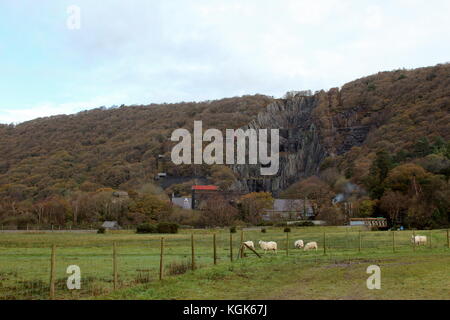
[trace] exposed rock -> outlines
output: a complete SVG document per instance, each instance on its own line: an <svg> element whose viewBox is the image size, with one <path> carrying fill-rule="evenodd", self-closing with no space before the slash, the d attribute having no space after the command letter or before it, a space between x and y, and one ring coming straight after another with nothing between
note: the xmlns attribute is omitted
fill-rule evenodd
<svg viewBox="0 0 450 320"><path fill-rule="evenodd" d="M234 189L249 192L270 191L276 195L283 190L300 179L317 174L323 160L327 157L341 154L349 151L352 147L361 145L366 138L369 130L368 126L360 126L357 117L358 109L341 112L330 112L330 107L336 107L340 104L339 89L334 89L327 93L322 91L312 96L304 96L298 95L289 99L279 100L269 105L266 110L258 115L245 129L280 129L280 168L278 174L274 176L260 176L260 165L236 165L232 167L239 177L239 181L233 186Z"/></svg>

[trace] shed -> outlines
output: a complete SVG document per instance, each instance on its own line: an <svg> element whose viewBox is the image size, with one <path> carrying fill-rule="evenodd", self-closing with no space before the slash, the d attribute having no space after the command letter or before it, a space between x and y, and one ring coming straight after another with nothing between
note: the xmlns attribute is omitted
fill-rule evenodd
<svg viewBox="0 0 450 320"><path fill-rule="evenodd" d="M102 225L102 227L108 230L118 230L122 229L118 223L117 221L105 221Z"/></svg>

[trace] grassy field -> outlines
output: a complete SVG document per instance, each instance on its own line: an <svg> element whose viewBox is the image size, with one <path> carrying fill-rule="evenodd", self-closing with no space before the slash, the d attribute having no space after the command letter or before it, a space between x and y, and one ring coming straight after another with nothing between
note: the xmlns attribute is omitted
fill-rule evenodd
<svg viewBox="0 0 450 320"><path fill-rule="evenodd" d="M105 235L69 233L30 233L22 234L0 233L0 299L48 299L49 287L51 246L56 243L56 299L118 298L123 299L361 299L448 299L450 283L450 251L447 247L447 235L445 230L416 231L416 234L427 235L431 241L426 246L414 248L410 243L411 231L396 232L394 238L391 232L360 232L355 228L325 227L293 228L289 236L289 256L286 255L286 235L281 228L268 228L265 234L256 229L243 232L244 240L272 240L278 242L279 251L277 255L267 253L261 260L249 252L246 259L237 259L241 233L233 234L233 249L234 263L230 262L230 242L228 230L183 230L177 235L165 235L165 278L162 282L158 281L159 271L160 235L138 235L128 231L109 233ZM365 281L368 276L365 269L372 264L378 264L382 270L382 290L367 290ZM70 265L79 265L82 273L82 290L69 291L66 286L66 268ZM181 275L171 275L170 265L189 264L191 257L191 232L195 240L195 259L198 270ZM293 249L293 242L298 239L319 242L319 252L307 252ZM119 290L113 291L113 278L112 243L117 243L117 261L119 277ZM212 233L217 233L218 266L213 265ZM324 235L327 249L323 251Z"/></svg>

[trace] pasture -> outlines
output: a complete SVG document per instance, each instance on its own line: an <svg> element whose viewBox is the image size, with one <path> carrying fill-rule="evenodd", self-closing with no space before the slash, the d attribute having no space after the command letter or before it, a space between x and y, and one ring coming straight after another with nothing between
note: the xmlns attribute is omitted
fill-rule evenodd
<svg viewBox="0 0 450 320"><path fill-rule="evenodd" d="M286 250L287 237L282 228L267 228L266 234L257 229L234 233L231 245L229 230L183 230L177 235L141 235L128 231L110 232L106 234L76 233L0 233L0 299L48 299L50 288L51 246L56 244L55 261L55 299L117 298L122 299L280 299L370 298L413 299L424 295L428 298L448 299L449 278L450 253L446 230L414 231L431 239L425 246L413 246L411 242L412 231L387 232L383 231L363 231L357 228L339 227L292 227L289 236L289 251ZM368 292L364 282L368 275L364 272L368 265L377 263L392 271L385 275L392 290L386 296L381 296L381 292ZM66 284L67 276L66 270L69 265L78 265L81 270L81 290L68 290ZM247 250L245 259L238 258L241 235L246 240L253 240L262 259ZM294 240L317 241L320 250L307 252L294 248ZM259 240L278 242L278 254L268 253L264 255L257 244ZM159 282L161 237L165 238L163 265L163 280ZM113 245L115 241L116 248L117 287L114 291L113 262ZM196 270L190 272L192 252L190 234L194 234L194 258ZM217 263L214 267L213 240L216 233ZM368 296L357 294L361 290ZM260 291L263 296L253 296ZM233 263L230 256L232 246Z"/></svg>

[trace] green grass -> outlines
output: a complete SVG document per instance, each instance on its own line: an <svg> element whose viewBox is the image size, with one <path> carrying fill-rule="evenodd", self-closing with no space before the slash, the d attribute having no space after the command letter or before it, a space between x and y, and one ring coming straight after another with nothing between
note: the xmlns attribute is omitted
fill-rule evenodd
<svg viewBox="0 0 450 320"><path fill-rule="evenodd" d="M249 252L247 258L236 261L241 233L233 234L233 255L236 262L230 263L229 235L228 230L182 230L180 234L165 236L165 251L164 262L166 273L164 281L158 282L160 242L161 235L138 235L128 231L100 234L32 233L22 234L0 233L0 299L47 299L49 290L51 244L57 244L56 279L57 277L57 299L84 299L93 297L131 299L270 299L381 298L391 299L442 298L443 288L449 288L449 273L450 251L447 247L446 230L415 231L432 239L431 243L414 251L410 241L411 231L396 232L396 253L392 250L392 232L361 232L362 247L359 253L359 230L337 227L309 227L305 228L293 228L289 236L290 256L286 256L286 235L281 228L268 228L265 234L257 230L245 231L243 240L253 240L256 246L259 240L269 240L278 241L279 255L267 254L261 260ZM195 233L195 259L199 270L178 276L169 276L167 271L170 264L191 261L190 233ZM375 262L381 263L383 275L383 291L370 291L365 287L366 267ZM82 269L82 290L69 292L66 287L66 267L75 264ZM113 292L112 271L112 244L117 243L120 290ZM307 252L293 249L293 242L298 239L319 242L319 252ZM218 265L213 267L212 232L217 233ZM325 256L323 249L323 235L326 231L327 250Z"/></svg>

